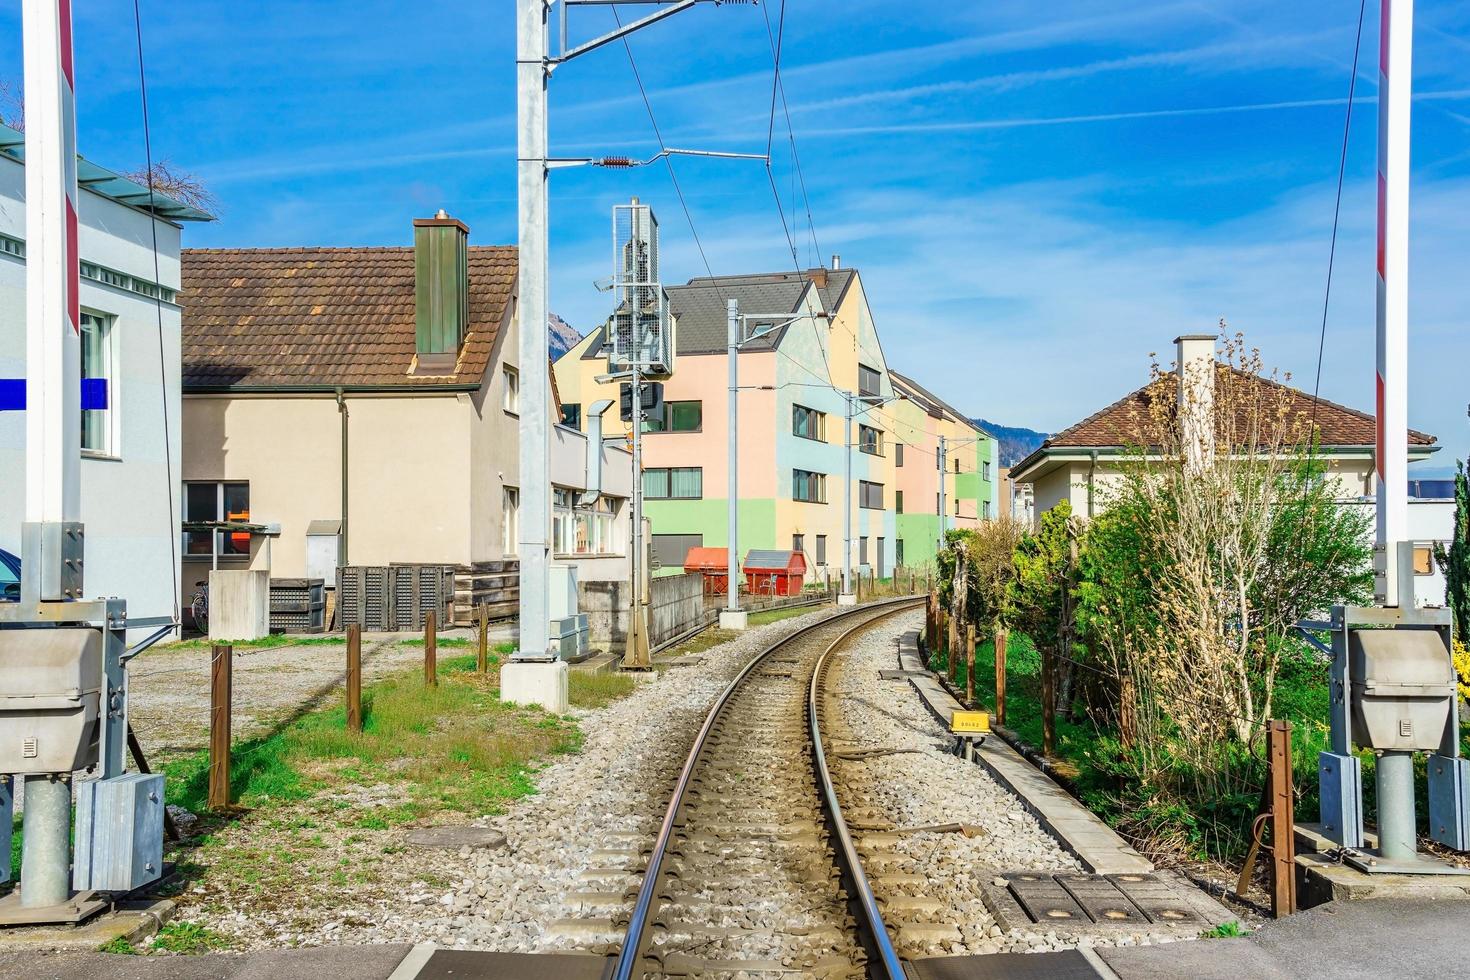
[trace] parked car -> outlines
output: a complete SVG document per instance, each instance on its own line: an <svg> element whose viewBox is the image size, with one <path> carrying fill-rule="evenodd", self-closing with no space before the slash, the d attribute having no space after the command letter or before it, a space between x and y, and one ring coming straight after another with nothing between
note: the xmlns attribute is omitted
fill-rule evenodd
<svg viewBox="0 0 1470 980"><path fill-rule="evenodd" d="M20 585L21 563L20 559L10 552L0 549L0 601L19 601L20 595Z"/></svg>

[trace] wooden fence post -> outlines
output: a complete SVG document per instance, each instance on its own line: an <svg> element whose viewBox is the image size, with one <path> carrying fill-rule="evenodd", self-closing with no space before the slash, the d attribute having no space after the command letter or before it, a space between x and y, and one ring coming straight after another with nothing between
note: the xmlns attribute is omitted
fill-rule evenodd
<svg viewBox="0 0 1470 980"><path fill-rule="evenodd" d="M1006 709L1006 660L1008 631L999 629L995 634L994 643L995 679L996 695L995 699L996 723L1000 725L1005 725Z"/></svg>
<svg viewBox="0 0 1470 980"><path fill-rule="evenodd" d="M958 675L957 667L960 654L960 624L958 618L951 612L946 615L948 619L947 642L948 657L947 662L947 674L951 683L956 682Z"/></svg>
<svg viewBox="0 0 1470 980"><path fill-rule="evenodd" d="M426 687L437 687L437 618L435 610L430 610L426 613L424 627L424 679Z"/></svg>
<svg viewBox="0 0 1470 980"><path fill-rule="evenodd" d="M1043 647L1041 651L1042 713L1043 728L1042 749L1044 756L1049 757L1053 756L1055 751L1055 657Z"/></svg>
<svg viewBox="0 0 1470 980"><path fill-rule="evenodd" d="M1291 723L1283 720L1268 721L1268 759L1272 836L1272 909L1274 917L1280 918L1296 911L1296 892L1294 852L1294 814L1291 751Z"/></svg>
<svg viewBox="0 0 1470 980"><path fill-rule="evenodd" d="M210 761L207 802L212 811L228 808L230 801L231 705L232 693L232 646L228 644L216 644L212 647L210 696L211 700L210 725Z"/></svg>
<svg viewBox="0 0 1470 980"><path fill-rule="evenodd" d="M966 629L966 705L973 705L975 694L975 683L974 678L976 646L976 630L974 624L969 624Z"/></svg>
<svg viewBox="0 0 1470 980"><path fill-rule="evenodd" d="M363 729L361 706L361 626L354 623L347 627L346 694L346 727L349 732L361 733Z"/></svg>
<svg viewBox="0 0 1470 980"><path fill-rule="evenodd" d="M477 661L477 673L484 674L488 672L488 642L489 608L488 604L481 604L478 608L478 638Z"/></svg>

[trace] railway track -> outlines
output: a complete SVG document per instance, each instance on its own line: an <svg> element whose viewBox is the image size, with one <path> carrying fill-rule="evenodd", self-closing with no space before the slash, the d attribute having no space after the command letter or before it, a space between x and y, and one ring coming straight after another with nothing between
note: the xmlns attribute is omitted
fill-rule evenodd
<svg viewBox="0 0 1470 980"><path fill-rule="evenodd" d="M646 867L611 976L618 978L802 976L902 980L904 975L834 789L822 734L824 678L837 648L878 621L921 602L907 597L867 606L803 629L763 650L730 682L709 713L682 768Z"/></svg>

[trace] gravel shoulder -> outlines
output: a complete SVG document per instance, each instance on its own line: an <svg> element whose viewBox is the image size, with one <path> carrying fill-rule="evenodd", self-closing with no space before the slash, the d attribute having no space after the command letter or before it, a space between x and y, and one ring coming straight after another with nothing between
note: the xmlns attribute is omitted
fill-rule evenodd
<svg viewBox="0 0 1470 980"><path fill-rule="evenodd" d="M880 875L922 875L924 885L885 890L880 880L874 887L895 911L886 917L904 955L952 955L1039 951L1087 945L1131 945L1174 940L1179 936L1138 931L1070 941L1050 931L1001 930L982 898L985 886L1003 871L1081 871L1079 863L1047 832L1014 795L981 767L951 754L952 736L936 721L906 680L882 680L878 671L897 667L897 637L922 626L922 612L897 615L847 645L840 653L828 682L826 722L833 740L829 758L844 750L899 750L860 761L837 759L833 767L843 810L879 814L896 829L962 823L980 828L975 837L955 832L907 832L868 850L897 855L896 863L885 862ZM923 927L953 923L955 932ZM907 903L913 896L938 902Z"/></svg>

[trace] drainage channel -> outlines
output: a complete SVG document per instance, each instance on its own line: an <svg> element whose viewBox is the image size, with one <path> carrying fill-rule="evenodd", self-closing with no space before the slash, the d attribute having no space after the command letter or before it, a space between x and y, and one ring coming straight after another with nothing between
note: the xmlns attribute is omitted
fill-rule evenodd
<svg viewBox="0 0 1470 980"><path fill-rule="evenodd" d="M819 716L812 708L818 663L844 643L887 616L914 607L920 600L908 597L865 606L810 626L764 649L732 681L712 707L680 773L651 853L628 856L623 871L643 876L611 976L624 980L635 978L722 976L814 976L828 978L903 978L852 841L842 821L821 752Z"/></svg>

